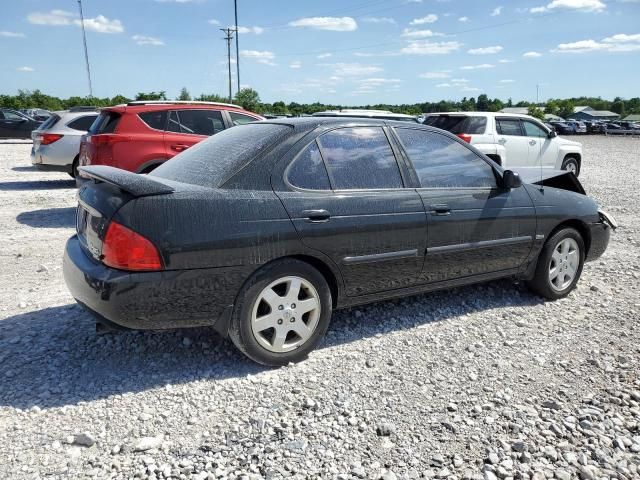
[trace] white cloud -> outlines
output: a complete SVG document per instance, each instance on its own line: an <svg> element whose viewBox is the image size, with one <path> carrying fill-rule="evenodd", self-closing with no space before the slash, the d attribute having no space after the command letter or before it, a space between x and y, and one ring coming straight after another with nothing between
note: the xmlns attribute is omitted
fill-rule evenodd
<svg viewBox="0 0 640 480"><path fill-rule="evenodd" d="M451 83L456 84L462 84L469 83L469 80L464 78L453 78L452 80L451 78Z"/></svg>
<svg viewBox="0 0 640 480"><path fill-rule="evenodd" d="M514 83L515 81L512 79L503 79L499 81L499 83L504 84Z"/></svg>
<svg viewBox="0 0 640 480"><path fill-rule="evenodd" d="M447 88L452 86L451 84L447 83L440 83L435 85L436 88Z"/></svg>
<svg viewBox="0 0 640 480"><path fill-rule="evenodd" d="M253 59L259 63L265 64L270 66L274 66L276 65L274 61L275 57L274 53L270 51L244 50L241 50L240 55L245 58Z"/></svg>
<svg viewBox="0 0 640 480"><path fill-rule="evenodd" d="M81 22L73 13L62 10L53 10L45 13L39 12L35 12L28 15L27 20L31 23L37 25L62 26L74 25L81 26ZM85 29L99 33L122 33L124 30L121 20L115 19L111 20L101 14L94 18L86 18L84 22Z"/></svg>
<svg viewBox="0 0 640 480"><path fill-rule="evenodd" d="M460 22L465 23L470 21L469 17L465 16L461 16L463 17L459 17L458 20Z"/></svg>
<svg viewBox="0 0 640 480"><path fill-rule="evenodd" d="M435 14L430 14L428 15L420 18L416 18L411 21L409 25L419 25L433 23L437 21L439 17Z"/></svg>
<svg viewBox="0 0 640 480"><path fill-rule="evenodd" d="M538 58L542 56L542 54L538 52L534 51L530 51L525 53L522 55L524 58Z"/></svg>
<svg viewBox="0 0 640 480"><path fill-rule="evenodd" d="M289 26L296 27L308 27L319 30L342 31L353 31L357 29L357 22L351 17L308 17L296 20L289 23Z"/></svg>
<svg viewBox="0 0 640 480"><path fill-rule="evenodd" d="M476 92L480 91L480 89L475 87L464 86L461 90L463 92Z"/></svg>
<svg viewBox="0 0 640 480"><path fill-rule="evenodd" d="M410 38L427 38L437 36L442 36L442 34L434 32L430 30L417 30L409 29L405 28L400 36Z"/></svg>
<svg viewBox="0 0 640 480"><path fill-rule="evenodd" d="M0 31L0 37L15 38L25 38L25 34L16 32L6 31Z"/></svg>
<svg viewBox="0 0 640 480"><path fill-rule="evenodd" d="M591 39L559 44L556 48L550 51L557 53L583 53L596 51L619 52L627 52L640 50L640 34L617 34L605 38L600 42Z"/></svg>
<svg viewBox="0 0 640 480"><path fill-rule="evenodd" d="M321 59L328 58L332 56L332 54L330 53L324 53L316 56L318 57L316 58Z"/></svg>
<svg viewBox="0 0 640 480"><path fill-rule="evenodd" d="M427 72L417 75L421 78L430 79L442 79L449 78L450 76L449 71L434 71L432 72Z"/></svg>
<svg viewBox="0 0 640 480"><path fill-rule="evenodd" d="M216 19L209 19L208 22L209 24L214 25L220 25L220 21Z"/></svg>
<svg viewBox="0 0 640 480"><path fill-rule="evenodd" d="M458 50L462 47L462 43L456 41L440 42L433 42L422 40L415 40L408 43L408 45L401 49L400 53L410 55L433 55L448 54Z"/></svg>
<svg viewBox="0 0 640 480"><path fill-rule="evenodd" d="M490 16L498 16L500 15L503 8L502 6L497 6L499 7L494 8Z"/></svg>
<svg viewBox="0 0 640 480"><path fill-rule="evenodd" d="M327 64L334 69L334 76L338 77L361 76L374 74L383 71L383 68L375 65L371 65L356 63L337 63L333 64Z"/></svg>
<svg viewBox="0 0 640 480"><path fill-rule="evenodd" d="M300 61L294 61L290 63L289 67L292 69L297 69L301 68L302 65Z"/></svg>
<svg viewBox="0 0 640 480"><path fill-rule="evenodd" d="M247 34L252 33L258 35L262 34L264 32L264 28L257 26L249 27L239 26L237 29L239 34ZM235 25L232 25L227 28L236 29Z"/></svg>
<svg viewBox="0 0 640 480"><path fill-rule="evenodd" d="M27 66L23 66L16 69L16 70L20 72L34 72L35 70L34 68Z"/></svg>
<svg viewBox="0 0 640 480"><path fill-rule="evenodd" d="M590 12L595 10L596 12L603 11L607 5L600 0L554 0L545 6L532 7L529 11L532 13L541 13L556 9L566 9L584 11Z"/></svg>
<svg viewBox="0 0 640 480"><path fill-rule="evenodd" d="M468 50L468 53L474 55L496 54L503 50L503 46L488 46L490 47L486 47L476 48Z"/></svg>
<svg viewBox="0 0 640 480"><path fill-rule="evenodd" d="M484 63L486 64L473 65L463 66L459 68L462 70L469 70L488 69L496 67L492 64L488 64Z"/></svg>
<svg viewBox="0 0 640 480"><path fill-rule="evenodd" d="M513 63L513 60L505 59L501 59L497 61L500 63L505 64L509 63Z"/></svg>
<svg viewBox="0 0 640 480"><path fill-rule="evenodd" d="M135 35L131 38L139 45L164 46L166 44L162 40L155 37L140 35Z"/></svg>
<svg viewBox="0 0 640 480"><path fill-rule="evenodd" d="M382 24L397 24L396 20L390 17L365 17L361 19L362 21L367 23Z"/></svg>

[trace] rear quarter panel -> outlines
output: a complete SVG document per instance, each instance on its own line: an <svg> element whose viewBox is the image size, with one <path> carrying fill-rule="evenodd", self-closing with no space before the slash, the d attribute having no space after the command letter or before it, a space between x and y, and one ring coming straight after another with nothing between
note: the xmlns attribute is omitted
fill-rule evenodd
<svg viewBox="0 0 640 480"><path fill-rule="evenodd" d="M137 172L150 162L157 161L163 161L171 157L167 155L164 140L164 132L150 128L142 121L136 113L130 112L123 115L117 128L116 133L127 136L125 140L121 142L114 143L112 147L112 154L111 163L104 163L106 164L127 170L133 172Z"/></svg>

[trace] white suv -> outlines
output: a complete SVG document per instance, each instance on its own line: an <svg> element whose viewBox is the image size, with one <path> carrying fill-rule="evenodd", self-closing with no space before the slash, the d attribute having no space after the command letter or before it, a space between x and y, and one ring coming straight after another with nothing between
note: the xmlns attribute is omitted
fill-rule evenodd
<svg viewBox="0 0 640 480"><path fill-rule="evenodd" d="M504 167L515 170L532 167L572 171L577 177L580 173L582 158L582 144L556 136L556 132L549 129L532 116L486 112L452 112L427 114L423 123L455 134Z"/></svg>

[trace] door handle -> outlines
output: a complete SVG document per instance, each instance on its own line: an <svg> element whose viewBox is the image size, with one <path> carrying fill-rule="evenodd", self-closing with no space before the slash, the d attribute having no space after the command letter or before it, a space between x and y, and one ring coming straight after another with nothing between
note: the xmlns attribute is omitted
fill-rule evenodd
<svg viewBox="0 0 640 480"><path fill-rule="evenodd" d="M329 221L330 217L330 213L324 209L317 209L313 210L304 210L302 213L303 216L306 217L307 221L313 223L323 223Z"/></svg>
<svg viewBox="0 0 640 480"><path fill-rule="evenodd" d="M529 143L529 145L534 146L537 142L534 140L530 140Z"/></svg>
<svg viewBox="0 0 640 480"><path fill-rule="evenodd" d="M450 207L448 205L444 204L438 204L434 205L430 205L430 213L433 215L439 216L443 216L450 215L451 211Z"/></svg>
<svg viewBox="0 0 640 480"><path fill-rule="evenodd" d="M190 147L188 146L190 145L178 144L173 144L175 145L171 145L170 147L172 150L180 152L185 150Z"/></svg>
<svg viewBox="0 0 640 480"><path fill-rule="evenodd" d="M500 138L498 141L499 144L503 145L508 141L504 138Z"/></svg>

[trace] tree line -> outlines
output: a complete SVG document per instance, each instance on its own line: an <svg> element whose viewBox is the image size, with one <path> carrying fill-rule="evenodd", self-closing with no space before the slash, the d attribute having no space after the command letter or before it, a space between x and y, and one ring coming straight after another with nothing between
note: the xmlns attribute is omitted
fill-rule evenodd
<svg viewBox="0 0 640 480"><path fill-rule="evenodd" d="M452 111L498 111L506 107L527 107L530 114L541 117L542 111L540 107L544 106L544 112L554 114L564 118L573 113L574 106L589 106L597 110L609 110L624 116L630 114L640 113L640 97L625 99L617 97L611 101L597 97L577 97L565 99L550 99L543 105L525 101L514 103L510 97L506 102L498 98L490 99L485 93L474 97L463 97L460 101L444 100L436 102L424 102L412 104L373 104L355 107L339 104L325 104L318 102L307 104L294 102L286 103L282 101L267 103L261 101L258 92L250 88L239 90L232 101L246 109L260 114L291 115L295 116L327 110L334 110L344 108L359 108L388 110L393 112L414 115L425 113ZM0 107L18 109L41 108L53 111L66 109L76 106L89 106L103 107L126 103L133 100L170 100L165 91L139 92L133 99L120 95L104 98L73 96L65 99L45 94L38 90L31 91L19 90L17 95L0 95ZM192 97L187 88L183 88L175 100L194 101L228 102L229 98L216 94L204 94Z"/></svg>

